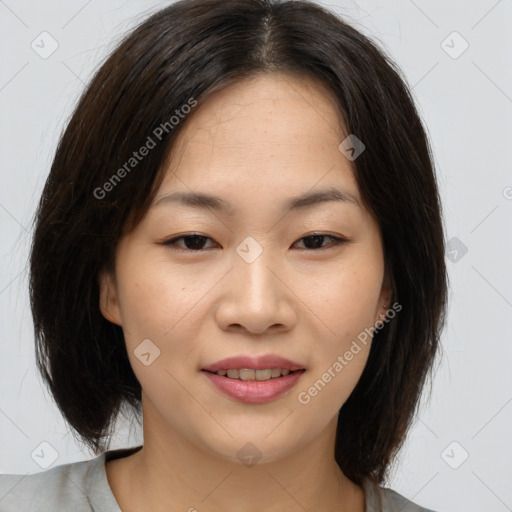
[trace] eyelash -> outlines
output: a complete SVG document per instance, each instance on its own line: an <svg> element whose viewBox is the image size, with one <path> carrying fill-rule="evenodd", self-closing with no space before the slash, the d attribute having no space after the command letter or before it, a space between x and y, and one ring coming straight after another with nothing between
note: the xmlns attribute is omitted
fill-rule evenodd
<svg viewBox="0 0 512 512"><path fill-rule="evenodd" d="M161 246L162 245L168 246L174 250L180 250L190 252L201 252L209 249L197 249L199 250L190 249L176 245L176 242L179 240L189 238L198 237L202 238L206 240L212 240L211 238L206 236L199 233L192 233L187 235L183 235L161 242ZM316 252L326 249L333 248L349 241L348 239L338 237L324 233L312 233L312 234L302 237L298 241L310 238L319 237L326 238L330 238L333 242L329 245L314 249L310 249L306 248L301 250L313 251Z"/></svg>

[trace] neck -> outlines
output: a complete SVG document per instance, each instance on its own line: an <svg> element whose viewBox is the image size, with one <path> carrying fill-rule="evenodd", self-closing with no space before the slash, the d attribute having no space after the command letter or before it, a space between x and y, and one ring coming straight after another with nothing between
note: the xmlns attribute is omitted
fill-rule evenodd
<svg viewBox="0 0 512 512"><path fill-rule="evenodd" d="M246 463L226 459L175 431L170 432L146 408L144 412L144 441L143 448L131 456L109 462L106 467L110 486L122 510L129 510L160 512L172 510L195 512L226 510L236 510L240 512L255 512L262 509L267 512L342 511L364 512L364 497L362 489L349 480L341 471L334 459L334 448L336 421L331 422L324 433L288 455L272 461L251 463L251 456L257 455L257 450L242 443L241 457Z"/></svg>

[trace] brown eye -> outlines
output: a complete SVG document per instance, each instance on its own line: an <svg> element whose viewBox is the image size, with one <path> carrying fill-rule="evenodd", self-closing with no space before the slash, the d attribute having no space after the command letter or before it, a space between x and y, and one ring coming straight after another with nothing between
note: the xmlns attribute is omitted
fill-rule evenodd
<svg viewBox="0 0 512 512"><path fill-rule="evenodd" d="M347 242L347 240L327 234L317 233L303 237L298 240L302 240L306 241L305 245L305 249L310 250L314 250L328 248L332 246L336 246L342 243ZM330 239L333 241L327 246L322 244L325 239Z"/></svg>
<svg viewBox="0 0 512 512"><path fill-rule="evenodd" d="M207 240L214 240L209 237L199 234L190 234L188 235L183 235L168 240L161 243L163 245L178 249L196 252L208 249L203 246ZM299 241L303 240L305 245L304 249L316 251L317 250L332 247L348 242L348 240L331 235L319 233L315 233L301 238L300 237ZM324 245L325 240L331 240L331 243ZM178 241L183 241L183 244L178 244Z"/></svg>
<svg viewBox="0 0 512 512"><path fill-rule="evenodd" d="M162 245L171 246L175 246L180 249L193 251L197 251L204 250L204 245L207 240L212 240L212 239L203 235L197 234L193 234L189 235L184 235L162 242ZM184 240L184 246L176 244L180 240Z"/></svg>

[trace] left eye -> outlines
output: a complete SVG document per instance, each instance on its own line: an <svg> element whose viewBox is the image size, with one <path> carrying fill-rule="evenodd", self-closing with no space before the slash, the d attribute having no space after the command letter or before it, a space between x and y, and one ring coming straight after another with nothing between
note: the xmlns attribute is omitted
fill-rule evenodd
<svg viewBox="0 0 512 512"><path fill-rule="evenodd" d="M312 243L308 244L314 247L306 247L306 249L311 250L315 250L319 248L323 248L331 246L335 246L347 241L341 238L326 234L318 233L319 234L314 234L303 237L298 240L308 240ZM332 239L332 243L327 246L322 246L322 239L327 239Z"/></svg>
<svg viewBox="0 0 512 512"><path fill-rule="evenodd" d="M189 235L184 235L162 242L162 245L171 246L174 248L193 251L197 252L201 250L205 250L203 246L206 240L214 240L209 237L198 234L191 234ZM331 246L335 246L348 241L348 240L330 235L320 233L316 233L300 238L299 240L307 241L305 249L308 250L316 250L330 247ZM326 246L321 242L325 239L331 239L332 243ZM183 240L185 247L177 244L178 240Z"/></svg>

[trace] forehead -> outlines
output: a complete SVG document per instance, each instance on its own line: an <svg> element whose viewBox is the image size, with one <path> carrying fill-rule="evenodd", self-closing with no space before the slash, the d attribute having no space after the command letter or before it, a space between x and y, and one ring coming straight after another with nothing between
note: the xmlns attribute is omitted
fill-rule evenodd
<svg viewBox="0 0 512 512"><path fill-rule="evenodd" d="M328 89L319 82L308 78L282 74L261 74L232 84L212 94L196 109L178 138L177 143L183 143L185 138L188 142L211 144L221 147L252 146L255 150L258 144L267 143L274 145L284 142L298 145L307 140L314 142L330 142L326 137L338 139L342 136L344 131L334 96Z"/></svg>
<svg viewBox="0 0 512 512"><path fill-rule="evenodd" d="M318 82L289 75L276 75L272 74L253 77L233 84L211 95L195 109L176 139L161 187L161 193L177 188L183 191L206 190L231 192L235 195L241 189L251 192L284 193L288 196L298 196L317 185L322 188L337 186L356 197L359 196L351 164L339 150L338 146L345 136L345 130L332 93Z"/></svg>

